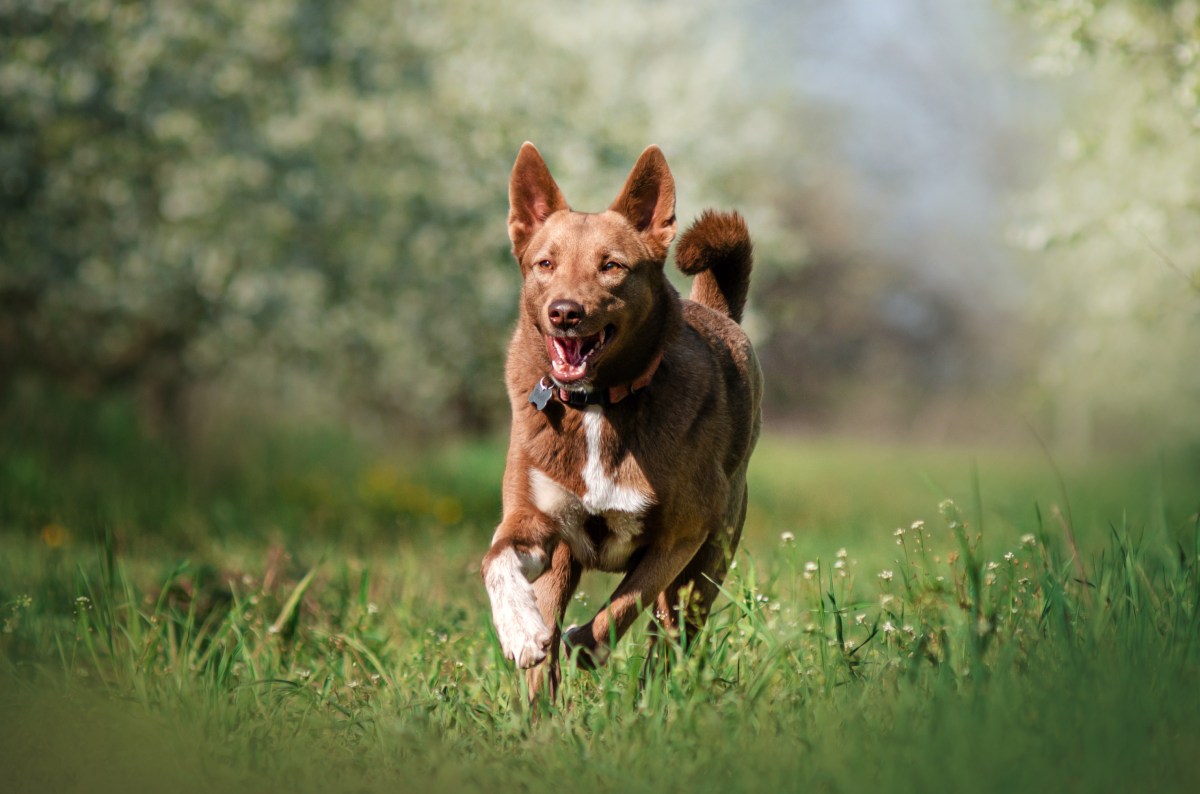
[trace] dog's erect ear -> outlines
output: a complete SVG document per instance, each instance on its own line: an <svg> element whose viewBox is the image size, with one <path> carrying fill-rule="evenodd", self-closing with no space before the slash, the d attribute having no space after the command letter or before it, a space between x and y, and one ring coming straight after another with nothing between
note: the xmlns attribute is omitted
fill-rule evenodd
<svg viewBox="0 0 1200 794"><path fill-rule="evenodd" d="M650 244L657 258L664 259L676 230L674 181L662 151L652 144L642 154L633 168L621 192L610 208L626 217Z"/></svg>
<svg viewBox="0 0 1200 794"><path fill-rule="evenodd" d="M531 142L525 142L521 148L511 174L509 186L510 209L508 219L508 228L514 255L520 261L531 238L552 213L569 207L536 147Z"/></svg>

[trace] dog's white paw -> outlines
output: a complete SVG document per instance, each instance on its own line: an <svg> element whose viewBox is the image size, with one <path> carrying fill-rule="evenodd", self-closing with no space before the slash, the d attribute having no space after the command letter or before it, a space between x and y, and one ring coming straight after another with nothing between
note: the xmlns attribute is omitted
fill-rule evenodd
<svg viewBox="0 0 1200 794"><path fill-rule="evenodd" d="M529 668L542 661L548 653L552 635L537 606L532 586L523 571L522 561L514 551L509 550L494 558L485 576L485 583L491 600L493 621L505 656L521 668Z"/></svg>
<svg viewBox="0 0 1200 794"><path fill-rule="evenodd" d="M549 651L552 634L545 624L539 612L535 609L512 608L511 604L509 609L493 609L493 618L505 657L515 662L518 667L524 669L534 666L544 659Z"/></svg>

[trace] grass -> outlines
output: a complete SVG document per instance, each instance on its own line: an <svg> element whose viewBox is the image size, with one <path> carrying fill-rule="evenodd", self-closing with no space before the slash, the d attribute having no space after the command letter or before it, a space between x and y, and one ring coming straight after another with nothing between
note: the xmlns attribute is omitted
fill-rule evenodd
<svg viewBox="0 0 1200 794"><path fill-rule="evenodd" d="M332 431L234 434L183 454L139 435L127 405L62 402L9 405L0 422L0 785L6 791L100 791L135 788L185 791L539 790L565 786L582 791L977 790L1196 790L1200 782L1200 675L1200 464L1183 453L1141 461L1063 462L1061 477L1040 453L928 449L765 438L755 461L746 541L717 610L696 650L642 676L645 624L635 627L604 670L567 674L562 706L534 721L522 706L521 683L495 642L476 566L495 523L502 444L461 444L437 450L380 449ZM611 577L588 574L568 619L587 619L614 584Z"/></svg>

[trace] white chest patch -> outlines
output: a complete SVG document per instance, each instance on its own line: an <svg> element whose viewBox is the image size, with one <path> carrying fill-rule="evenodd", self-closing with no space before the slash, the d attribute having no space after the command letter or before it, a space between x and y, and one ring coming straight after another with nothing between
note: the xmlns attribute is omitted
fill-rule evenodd
<svg viewBox="0 0 1200 794"><path fill-rule="evenodd" d="M601 457L603 418L602 409L598 406L588 406L583 418L587 451L586 461L582 473L586 491L581 500L585 509L591 514L597 515L612 511L635 514L644 513L651 503L649 495L640 490L618 484L604 468Z"/></svg>
<svg viewBox="0 0 1200 794"><path fill-rule="evenodd" d="M574 556L586 566L612 571L619 570L637 547L636 539L642 533L642 516L654 503L652 495L645 490L618 483L614 475L605 469L601 454L603 415L598 405L587 408L583 418L586 447L586 459L581 473L585 492L577 494L567 489L540 470L532 467L529 472L531 496L536 507L555 521L563 538L571 548ZM608 528L607 536L595 543L583 526L588 516L602 516Z"/></svg>

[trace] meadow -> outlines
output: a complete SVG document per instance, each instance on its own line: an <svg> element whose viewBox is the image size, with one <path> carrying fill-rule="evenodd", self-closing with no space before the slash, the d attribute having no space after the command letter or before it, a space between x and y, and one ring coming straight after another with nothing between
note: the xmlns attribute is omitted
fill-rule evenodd
<svg viewBox="0 0 1200 794"><path fill-rule="evenodd" d="M644 617L599 672L567 671L562 702L533 717L525 707L520 676L501 658L477 568L497 518L503 443L480 441L418 447L362 440L332 427L230 428L179 447L146 437L126 401L84 402L39 394L37 409L16 401L0 414L0 788L12 792L140 790L199 791L824 791L1199 790L1200 779L1200 459L1194 450L1060 460L1034 442L1013 448L953 448L765 436L754 461L746 539L715 615L692 652L646 663ZM601 605L614 580L588 574L568 618L579 621Z"/></svg>

